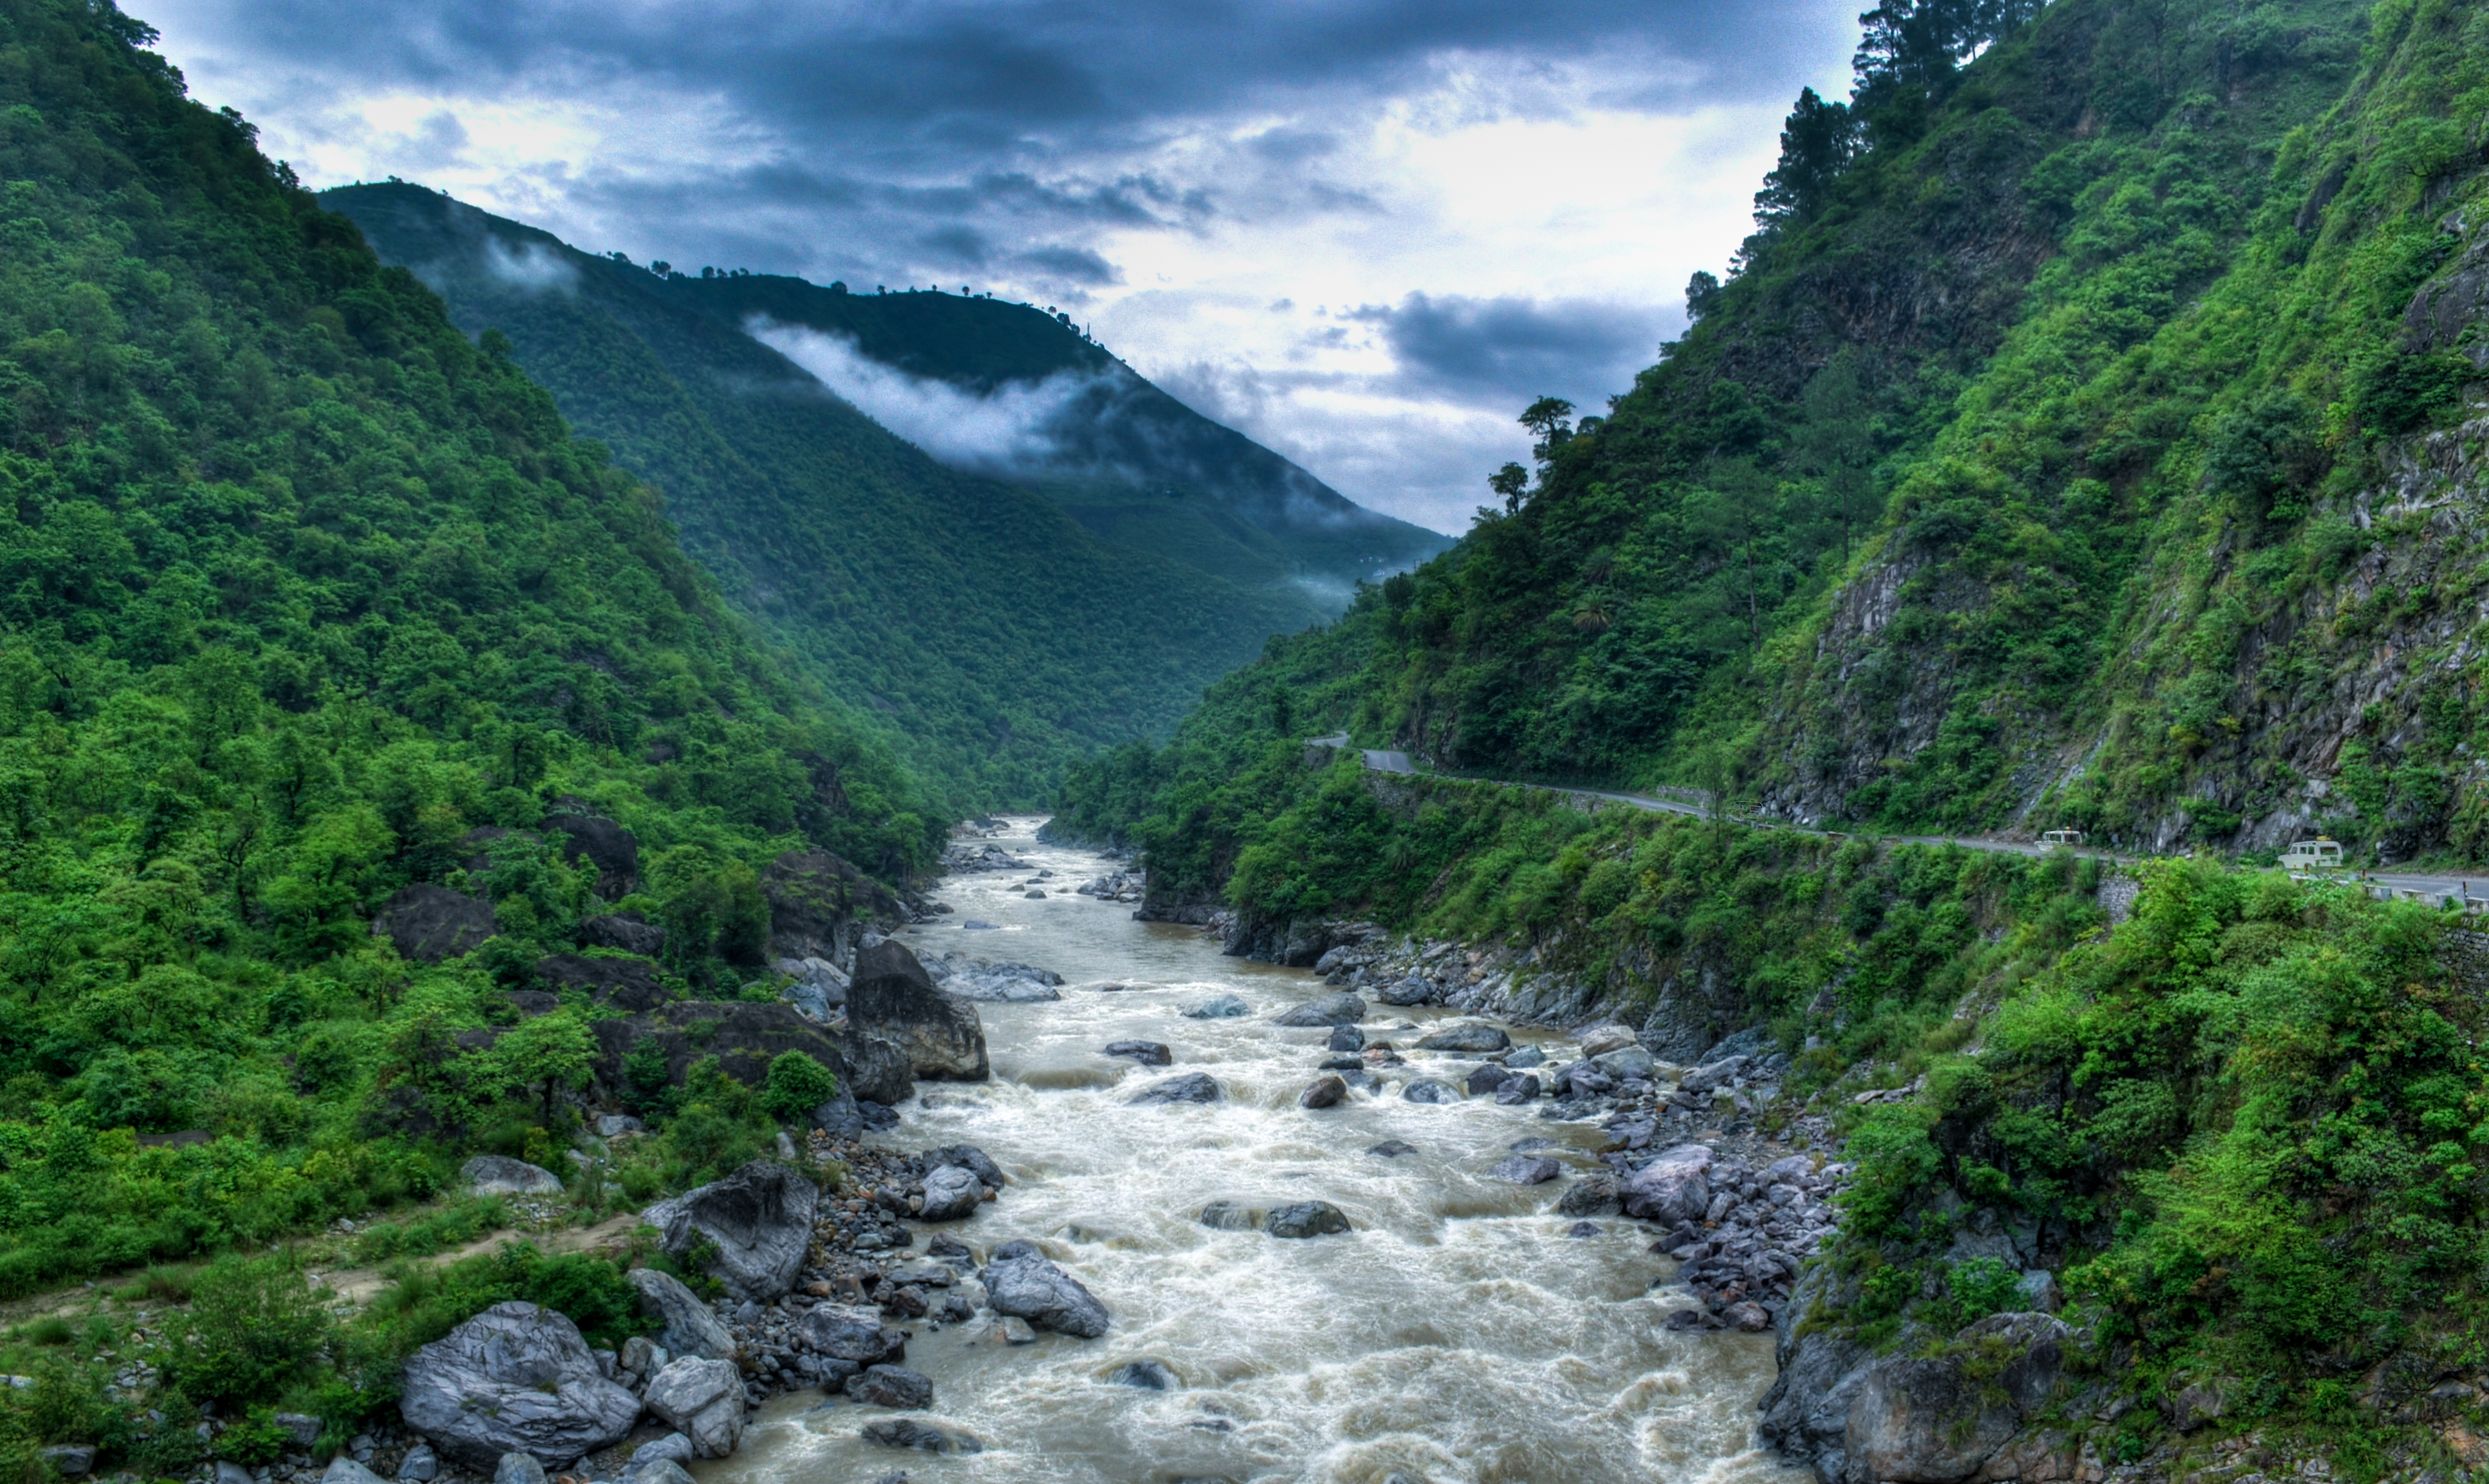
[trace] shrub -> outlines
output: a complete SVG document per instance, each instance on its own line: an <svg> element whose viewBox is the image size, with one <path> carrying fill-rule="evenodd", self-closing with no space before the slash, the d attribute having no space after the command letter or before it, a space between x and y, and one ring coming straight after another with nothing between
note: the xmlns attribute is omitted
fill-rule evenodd
<svg viewBox="0 0 2489 1484"><path fill-rule="evenodd" d="M799 1122L837 1094L839 1084L836 1075L806 1052L790 1049L772 1060L759 1099L762 1108L785 1123Z"/></svg>
<svg viewBox="0 0 2489 1484"><path fill-rule="evenodd" d="M320 1305L296 1263L289 1256L251 1260L228 1258L207 1267L195 1279L191 1310L174 1330L171 1354L165 1367L169 1379L193 1400L228 1403L272 1400L288 1384L303 1374L331 1336L334 1321Z"/></svg>

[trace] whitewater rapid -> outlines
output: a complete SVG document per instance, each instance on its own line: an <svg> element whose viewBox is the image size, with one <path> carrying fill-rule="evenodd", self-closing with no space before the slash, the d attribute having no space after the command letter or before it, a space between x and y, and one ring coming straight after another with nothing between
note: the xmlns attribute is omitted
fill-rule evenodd
<svg viewBox="0 0 2489 1484"><path fill-rule="evenodd" d="M1754 1442L1755 1403L1774 1377L1770 1335L1662 1329L1685 1292L1649 1287L1675 1266L1646 1250L1654 1234L1621 1217L1596 1217L1597 1236L1572 1236L1553 1207L1568 1181L1595 1169L1603 1131L1480 1098L1443 1107L1401 1101L1398 1083L1320 1113L1299 1109L1296 1095L1318 1074L1326 1031L1276 1028L1272 1017L1327 990L1310 973L1227 958L1195 928L1132 922L1130 908L1071 894L1114 864L1091 853L1037 843L1034 818L1018 818L1000 843L1052 874L1043 900L1023 897L1024 871L953 877L939 894L957 912L902 935L922 957L956 952L1052 968L1068 981L1059 1002L981 1005L994 1074L989 1084L925 1084L882 1143L904 1149L972 1142L1000 1163L1013 1184L970 1221L917 1229L913 1257L942 1229L983 1253L1010 1239L1031 1239L1111 1308L1113 1328L1098 1341L1048 1334L1022 1348L973 1343L986 1320L940 1330L914 1321L905 1362L934 1380L934 1407L919 1418L974 1435L987 1451L957 1457L873 1446L858 1430L888 1412L807 1391L778 1398L756 1417L735 1456L697 1467L701 1484L864 1484L903 1470L912 1481L1331 1481L1383 1484L1394 1473L1437 1484L1802 1483ZM1355 1231L1298 1241L1202 1226L1194 1215L1214 1200L1265 1209L1314 1198L1343 1209ZM1485 1172L1526 1139L1552 1139L1565 1177L1532 1188L1500 1184ZM1192 1070L1211 1073L1226 1094L1217 1105L1126 1106L1138 1088ZM1401 1012L1379 1006L1365 1032L1402 1046L1414 1073L1474 1064L1410 1053ZM1183 1386L1156 1392L1109 1382L1119 1366L1161 1360ZM1126 1038L1166 1042L1175 1065L1142 1068L1099 1050ZM1243 1018L1190 1020L1180 1008L1225 991L1252 1007ZM1515 1028L1515 1040L1562 1047L1561 1037ZM1394 1159L1369 1152L1389 1139L1415 1147ZM1421 1026L1445 1013L1407 1012Z"/></svg>

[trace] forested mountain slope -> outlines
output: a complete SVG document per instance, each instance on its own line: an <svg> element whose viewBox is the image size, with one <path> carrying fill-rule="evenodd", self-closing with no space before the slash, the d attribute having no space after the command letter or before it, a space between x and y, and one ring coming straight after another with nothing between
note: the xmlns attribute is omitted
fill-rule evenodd
<svg viewBox="0 0 2489 1484"><path fill-rule="evenodd" d="M1333 642L1356 676L1316 718L1448 766L1528 777L1719 785L1789 816L1897 827L2083 828L2123 844L2268 846L2314 824L2393 855L2478 845L2475 505L2489 253L2482 23L2477 8L2297 0L2250 5L2064 0L2030 18L1974 5L1954 27L1870 26L1855 109L1802 98L1734 274L1693 286L1698 324L1600 417L1541 419L1541 463L1455 551L1367 598Z"/></svg>
<svg viewBox="0 0 2489 1484"><path fill-rule="evenodd" d="M583 948L582 919L630 909L643 949L665 928L661 958L578 958L681 992L732 998L760 967L771 919L762 877L787 854L832 850L895 882L930 863L945 828L888 755L835 719L679 549L652 492L570 432L498 335L471 342L413 274L387 267L257 148L243 121L189 102L142 24L88 0L0 2L0 1292L14 1294L72 1273L252 1244L439 1188L476 1143L541 1157L593 1050L580 992L518 1031L508 988L555 1003L539 959ZM402 959L374 914L414 886L472 955L440 963ZM707 1127L713 1149L751 1146L731 1099ZM0 1443L24 1441L13 1402Z"/></svg>
<svg viewBox="0 0 2489 1484"><path fill-rule="evenodd" d="M660 489L689 549L715 572L730 597L807 661L821 685L906 744L915 762L964 810L1042 799L1065 761L1094 748L1167 732L1208 681L1248 657L1267 635L1301 628L1335 611L1354 581L1439 551L1441 539L1360 510L1259 446L1181 408L1067 326L1030 307L943 294L855 295L780 277L667 275L587 253L412 185L332 189L323 201L357 220L384 258L418 272L472 333L499 328L578 427ZM803 327L849 339L861 354L979 394L1065 375L1076 379L1039 439L1048 456L1008 478L946 466L880 427L745 328L754 323ZM1295 480L1318 518L1291 522L1279 497Z"/></svg>

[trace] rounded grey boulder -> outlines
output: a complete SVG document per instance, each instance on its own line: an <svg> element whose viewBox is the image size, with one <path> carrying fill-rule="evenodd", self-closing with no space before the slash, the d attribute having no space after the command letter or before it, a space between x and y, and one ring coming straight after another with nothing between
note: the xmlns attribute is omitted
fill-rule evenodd
<svg viewBox="0 0 2489 1484"><path fill-rule="evenodd" d="M1364 1033L1355 1024L1341 1024L1333 1027L1327 1042L1327 1050L1341 1053L1355 1053L1362 1050L1365 1041Z"/></svg>
<svg viewBox="0 0 2489 1484"><path fill-rule="evenodd" d="M982 1202L984 1184L973 1171L958 1165L946 1165L930 1172L924 1179L924 1205L918 1216L927 1222L961 1219L974 1214Z"/></svg>
<svg viewBox="0 0 2489 1484"><path fill-rule="evenodd" d="M460 1179L477 1195L508 1194L519 1195L560 1194L564 1187L561 1179L549 1170L515 1158L489 1155L472 1157L461 1166Z"/></svg>
<svg viewBox="0 0 2489 1484"><path fill-rule="evenodd" d="M643 1400L648 1411L672 1425L690 1441L697 1457L715 1458L730 1455L739 1441L744 1428L744 1395L742 1378L733 1362L722 1359L685 1358L674 1360L649 1380Z"/></svg>
<svg viewBox="0 0 2489 1484"><path fill-rule="evenodd" d="M1330 1027L1355 1024L1365 1018L1367 1012L1366 1002L1354 992L1343 991L1325 996L1297 1007L1276 1017L1274 1023L1284 1027Z"/></svg>
<svg viewBox="0 0 2489 1484"><path fill-rule="evenodd" d="M1050 1261L1033 1251L991 1262L981 1274L990 1306L998 1314L1024 1319L1037 1327L1092 1339L1105 1334L1111 1321L1105 1307L1078 1282Z"/></svg>
<svg viewBox="0 0 2489 1484"><path fill-rule="evenodd" d="M1321 1235L1346 1233L1352 1228L1344 1213L1329 1202L1309 1201L1281 1208L1271 1213L1264 1229L1271 1237L1285 1239L1306 1239Z"/></svg>
<svg viewBox="0 0 2489 1484"><path fill-rule="evenodd" d="M1242 998L1233 994L1223 993L1207 997L1184 1008L1181 1013L1189 1018L1204 1019L1240 1017L1249 1013L1249 1008Z"/></svg>
<svg viewBox="0 0 2489 1484"><path fill-rule="evenodd" d="M1103 1048L1103 1054L1112 1057L1129 1057L1143 1065L1158 1066L1169 1066L1172 1059L1171 1048L1162 1043L1141 1040L1125 1040L1111 1042Z"/></svg>
<svg viewBox="0 0 2489 1484"><path fill-rule="evenodd" d="M1322 1109L1335 1106L1347 1097L1347 1086L1337 1074L1328 1074L1316 1080L1301 1093L1298 1099L1300 1106L1308 1109Z"/></svg>
<svg viewBox="0 0 2489 1484"><path fill-rule="evenodd" d="M1560 1173L1561 1167L1556 1160L1542 1156L1514 1156L1499 1162L1488 1171L1490 1178L1520 1185L1536 1185L1554 1179Z"/></svg>
<svg viewBox="0 0 2489 1484"><path fill-rule="evenodd" d="M442 1453L478 1473L495 1469L503 1453L521 1451L558 1468L626 1438L642 1408L638 1397L606 1377L569 1318L532 1303L513 1299L487 1309L410 1356L403 1369L400 1407L404 1421Z"/></svg>
<svg viewBox="0 0 2489 1484"><path fill-rule="evenodd" d="M1509 1036L1502 1028L1480 1022L1462 1022L1432 1031L1418 1041L1416 1049L1482 1054L1506 1050L1512 1045Z"/></svg>
<svg viewBox="0 0 2489 1484"><path fill-rule="evenodd" d="M1499 1105L1516 1106L1533 1101L1540 1096L1541 1088L1539 1080L1533 1073L1523 1073L1507 1079L1497 1088L1494 1097Z"/></svg>
<svg viewBox="0 0 2489 1484"><path fill-rule="evenodd" d="M920 1410L932 1404L933 1386L930 1379L912 1369L893 1364L874 1364L845 1383L845 1394L859 1402L900 1410Z"/></svg>
<svg viewBox="0 0 2489 1484"><path fill-rule="evenodd" d="M1217 1082L1208 1074L1195 1072L1162 1081L1145 1089L1128 1101L1132 1105L1186 1103L1207 1104L1220 1101L1223 1095Z"/></svg>
<svg viewBox="0 0 2489 1484"><path fill-rule="evenodd" d="M1442 1081L1430 1078L1422 1078L1411 1082L1401 1095L1405 1100L1424 1104L1447 1104L1460 1102L1465 1096L1456 1088Z"/></svg>

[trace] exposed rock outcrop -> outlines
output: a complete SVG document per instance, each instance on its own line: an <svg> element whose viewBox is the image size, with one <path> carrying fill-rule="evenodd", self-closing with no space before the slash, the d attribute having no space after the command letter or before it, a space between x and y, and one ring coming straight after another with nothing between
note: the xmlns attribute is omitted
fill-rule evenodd
<svg viewBox="0 0 2489 1484"><path fill-rule="evenodd" d="M787 852L774 861L763 875L762 887L772 914L768 950L771 957L819 957L841 966L849 964L866 930L876 923L897 924L905 921L905 909L889 891L837 855Z"/></svg>
<svg viewBox="0 0 2489 1484"><path fill-rule="evenodd" d="M614 1444L627 1435L642 1409L639 1399L605 1376L573 1322L554 1310L516 1300L493 1306L410 1356L404 1368L400 1408L407 1425L426 1437L440 1452L473 1470L490 1472L504 1453L523 1452L557 1468Z"/></svg>
<svg viewBox="0 0 2489 1484"><path fill-rule="evenodd" d="M665 1250L676 1256L690 1255L705 1240L717 1248L706 1269L737 1298L767 1302L787 1293L801 1268L811 1241L819 1191L810 1179L775 1161L755 1160L725 1179L651 1207L644 1214L648 1224L661 1230Z"/></svg>
<svg viewBox="0 0 2489 1484"><path fill-rule="evenodd" d="M425 882L405 887L390 898L374 920L372 932L389 939L402 958L433 964L466 955L499 930L492 903Z"/></svg>
<svg viewBox="0 0 2489 1484"><path fill-rule="evenodd" d="M983 1080L990 1075L982 1023L974 1007L939 989L908 948L886 939L857 950L848 1001L849 1023L855 1033L887 1042L903 1052L915 1076L941 1079Z"/></svg>

